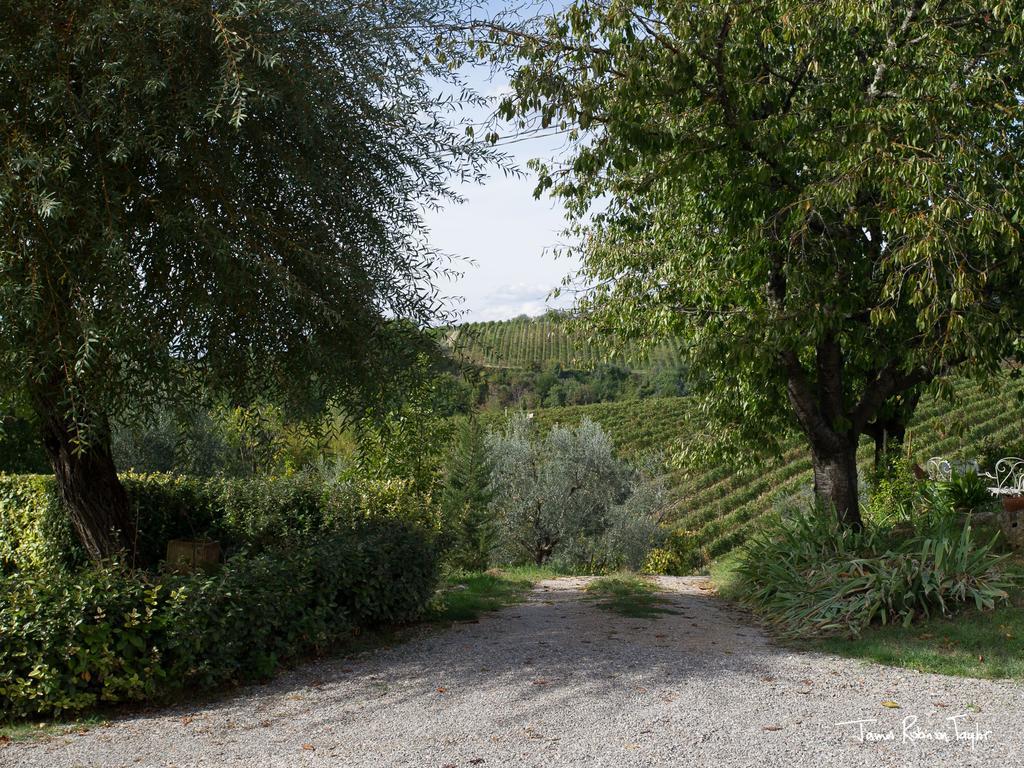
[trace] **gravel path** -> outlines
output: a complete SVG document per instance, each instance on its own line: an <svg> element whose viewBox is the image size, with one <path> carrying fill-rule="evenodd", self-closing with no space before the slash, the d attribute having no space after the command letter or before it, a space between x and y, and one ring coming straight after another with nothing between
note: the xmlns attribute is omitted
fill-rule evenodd
<svg viewBox="0 0 1024 768"><path fill-rule="evenodd" d="M313 664L208 705L133 716L83 733L9 745L0 750L0 766L55 768L63 766L408 766L442 768L481 766L737 766L819 768L838 766L1024 766L1024 685L927 675L815 654L794 653L774 646L742 615L711 596L701 579L661 578L671 612L652 619L628 618L600 608L580 592L580 578L542 582L524 603L449 630L424 632L407 643L354 658ZM970 741L956 734L983 734Z"/></svg>

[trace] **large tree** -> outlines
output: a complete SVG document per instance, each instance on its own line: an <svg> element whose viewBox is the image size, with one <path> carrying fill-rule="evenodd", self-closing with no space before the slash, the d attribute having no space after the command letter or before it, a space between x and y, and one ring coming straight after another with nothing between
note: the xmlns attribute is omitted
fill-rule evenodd
<svg viewBox="0 0 1024 768"><path fill-rule="evenodd" d="M7 4L0 18L0 347L2 395L31 407L75 527L90 554L100 558L132 545L134 523L109 450L109 418L147 413L157 401L203 392L229 393L241 401L256 395L297 405L363 399L388 380L410 330L425 324L438 308L436 255L423 242L421 212L448 195L447 178L479 172L480 148L447 118L461 95L447 63L458 51L437 47L438 24L451 23L455 0L396 0L381 4L342 0L26 0Z"/></svg>
<svg viewBox="0 0 1024 768"><path fill-rule="evenodd" d="M803 431L812 452L816 494L846 522L859 525L856 453L861 434L899 435L923 387L938 386L958 366L979 373L996 371L1020 321L1022 266L1022 4L1009 0L730 0L619 2L581 0L533 25L476 27L481 39L517 62L504 116L567 133L572 148L565 163L540 165L540 187L564 198L580 238L581 282L590 289L579 304L592 330L631 338L682 335L692 380L717 448L773 444L791 427Z"/></svg>

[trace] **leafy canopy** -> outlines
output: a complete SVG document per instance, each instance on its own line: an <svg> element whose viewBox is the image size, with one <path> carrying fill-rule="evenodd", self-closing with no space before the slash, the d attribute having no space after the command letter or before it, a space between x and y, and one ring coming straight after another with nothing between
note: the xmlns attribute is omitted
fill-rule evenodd
<svg viewBox="0 0 1024 768"><path fill-rule="evenodd" d="M0 218L0 391L9 398L45 389L43 401L67 414L80 441L103 413L124 414L190 388L195 380L246 399L258 394L306 405L378 392L419 328L442 309L435 283L444 265L423 239L422 209L452 197L448 179L477 176L486 153L449 120L451 109L467 97L445 63L461 54L451 43L437 47L436 30L458 11L454 1L265 0L200 2L192 0L80 0L58 3L29 0L8 6L0 24ZM457 95L437 96L438 82Z"/></svg>
<svg viewBox="0 0 1024 768"><path fill-rule="evenodd" d="M579 305L592 332L642 340L679 335L708 419L708 436L717 447L767 446L796 421L814 444L848 445L895 401L963 365L978 373L997 369L1020 325L1022 170L1022 4L1013 0L824 0L595 2L580 0L554 16L516 28L490 24L488 38L516 62L512 94L503 105L504 117L568 133L573 148L564 164L539 164L539 193L547 190L565 200L582 243L579 282L590 289Z"/></svg>

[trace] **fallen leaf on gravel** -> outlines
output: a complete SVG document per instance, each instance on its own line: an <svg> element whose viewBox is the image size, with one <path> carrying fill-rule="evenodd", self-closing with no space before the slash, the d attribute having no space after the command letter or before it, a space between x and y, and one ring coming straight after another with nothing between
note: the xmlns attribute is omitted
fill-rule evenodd
<svg viewBox="0 0 1024 768"><path fill-rule="evenodd" d="M314 751L315 747L311 744L307 743L302 745L302 749L306 751Z"/></svg>
<svg viewBox="0 0 1024 768"><path fill-rule="evenodd" d="M802 682L801 683L808 686L813 685L813 680L809 679L804 679L800 681Z"/></svg>
<svg viewBox="0 0 1024 768"><path fill-rule="evenodd" d="M441 694L446 693L447 689L446 687L441 686L436 688L436 691Z"/></svg>
<svg viewBox="0 0 1024 768"><path fill-rule="evenodd" d="M545 679L542 678L535 680L531 684L540 686L549 684L547 683L549 682Z"/></svg>
<svg viewBox="0 0 1024 768"><path fill-rule="evenodd" d="M481 764L485 762L484 758L478 758L473 758L469 760L469 763L473 765L477 765Z"/></svg>
<svg viewBox="0 0 1024 768"><path fill-rule="evenodd" d="M896 709L900 708L900 705L894 701L889 700L881 701L881 706L892 709Z"/></svg>
<svg viewBox="0 0 1024 768"><path fill-rule="evenodd" d="M259 726L262 727L269 727L272 725L272 721L268 719L264 719L259 722Z"/></svg>
<svg viewBox="0 0 1024 768"><path fill-rule="evenodd" d="M934 705L937 707L945 708L949 706L949 705L943 702L934 702Z"/></svg>
<svg viewBox="0 0 1024 768"><path fill-rule="evenodd" d="M188 725L193 721L193 717L191 716L183 716L181 719L181 723L184 725Z"/></svg>
<svg viewBox="0 0 1024 768"><path fill-rule="evenodd" d="M764 731L781 731L783 727L776 725L770 725L768 726L763 726L762 729Z"/></svg>
<svg viewBox="0 0 1024 768"><path fill-rule="evenodd" d="M797 690L796 693L802 695L808 695L812 693L812 690Z"/></svg>
<svg viewBox="0 0 1024 768"><path fill-rule="evenodd" d="M11 740L9 736L5 735L0 735L0 745L4 745L9 744Z"/></svg>
<svg viewBox="0 0 1024 768"><path fill-rule="evenodd" d="M457 765L454 763L447 763L442 766L442 768L457 768Z"/></svg>
<svg viewBox="0 0 1024 768"><path fill-rule="evenodd" d="M665 634L655 634L654 637L658 639L662 639L667 637L667 635Z"/></svg>

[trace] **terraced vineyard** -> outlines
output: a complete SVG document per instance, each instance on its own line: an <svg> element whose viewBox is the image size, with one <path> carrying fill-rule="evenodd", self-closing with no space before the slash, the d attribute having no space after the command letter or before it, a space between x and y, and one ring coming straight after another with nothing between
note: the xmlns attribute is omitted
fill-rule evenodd
<svg viewBox="0 0 1024 768"><path fill-rule="evenodd" d="M672 343L663 343L646 352L632 343L621 354L611 354L590 343L579 335L570 333L563 319L553 313L537 318L518 318L510 320L464 324L444 331L445 345L480 366L526 369L534 365L545 367L557 362L567 369L591 369L599 363L615 363L638 370L644 370L662 363L677 364L679 360L678 346Z"/></svg>
<svg viewBox="0 0 1024 768"><path fill-rule="evenodd" d="M667 526L687 532L692 544L692 565L697 570L734 549L750 535L761 516L781 504L811 500L811 468L809 456L800 439L792 438L782 460L755 467L719 467L703 471L673 470L666 475L671 500L664 516ZM919 464L936 455L971 457L983 441L1008 442L1024 436L1024 409L1015 397L1020 385L1006 383L999 386L968 384L957 387L957 401L951 404L933 399L924 400L908 433L909 447ZM654 398L622 402L536 410L535 419L543 430L557 423L575 424L586 417L604 426L621 454L634 459L657 452L669 453L694 433L692 409L687 398ZM866 440L861 445L860 462L863 471L869 469L873 456L873 445ZM497 415L488 418L492 425L499 423Z"/></svg>

